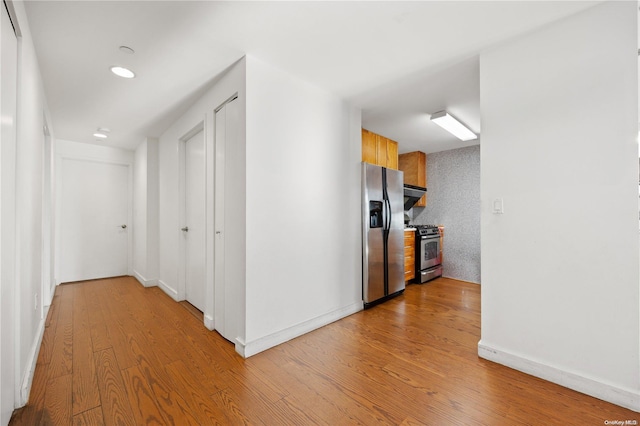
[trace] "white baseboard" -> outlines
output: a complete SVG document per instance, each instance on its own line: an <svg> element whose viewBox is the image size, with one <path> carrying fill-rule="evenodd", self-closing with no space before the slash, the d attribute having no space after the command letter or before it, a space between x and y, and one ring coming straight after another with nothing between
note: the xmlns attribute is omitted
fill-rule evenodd
<svg viewBox="0 0 640 426"><path fill-rule="evenodd" d="M204 316L204 324L207 329L211 331L213 331L215 328L215 323L214 318L206 314Z"/></svg>
<svg viewBox="0 0 640 426"><path fill-rule="evenodd" d="M466 280L454 277L444 275L441 277L459 281L465 283L480 285L482 283Z"/></svg>
<svg viewBox="0 0 640 426"><path fill-rule="evenodd" d="M158 284L158 280L156 279L146 279L144 276L134 269L133 272L135 278L145 287L150 287L157 286Z"/></svg>
<svg viewBox="0 0 640 426"><path fill-rule="evenodd" d="M246 346L243 340L239 338L236 338L235 346L235 350L238 354L244 358L246 358L251 355L246 355L246 351L245 350ZM265 350L267 349L262 349Z"/></svg>
<svg viewBox="0 0 640 426"><path fill-rule="evenodd" d="M359 311L363 310L363 301L357 302L330 312L280 331L262 337L247 343L240 339L236 339L235 349L237 353L246 358L278 345L336 321Z"/></svg>
<svg viewBox="0 0 640 426"><path fill-rule="evenodd" d="M32 384L38 356L44 334L45 326L45 320L47 316L47 312L44 313L44 318L40 320L38 327L36 336L29 352L26 364L27 367L22 378L18 401L16 401L17 408L25 406L28 402L30 392Z"/></svg>
<svg viewBox="0 0 640 426"><path fill-rule="evenodd" d="M478 345L478 355L482 358L495 362L528 374L560 385L591 396L635 411L640 413L640 391L622 388L571 372L563 370L502 350L489 346L480 341Z"/></svg>
<svg viewBox="0 0 640 426"><path fill-rule="evenodd" d="M177 290L174 289L161 280L158 280L158 286L166 293L176 301L178 301Z"/></svg>

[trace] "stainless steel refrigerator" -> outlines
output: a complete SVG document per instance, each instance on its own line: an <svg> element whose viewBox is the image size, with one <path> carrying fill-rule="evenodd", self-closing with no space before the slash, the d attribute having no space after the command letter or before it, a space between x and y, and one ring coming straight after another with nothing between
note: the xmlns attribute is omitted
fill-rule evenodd
<svg viewBox="0 0 640 426"><path fill-rule="evenodd" d="M364 307L367 308L402 293L405 289L404 274L404 261L403 172L362 162L363 261L363 295Z"/></svg>

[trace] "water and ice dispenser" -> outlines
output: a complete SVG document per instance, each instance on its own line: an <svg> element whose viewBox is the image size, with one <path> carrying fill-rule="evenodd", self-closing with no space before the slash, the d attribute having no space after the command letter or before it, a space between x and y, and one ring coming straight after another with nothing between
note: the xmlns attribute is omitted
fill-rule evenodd
<svg viewBox="0 0 640 426"><path fill-rule="evenodd" d="M383 201L369 201L369 216L370 214L369 223L369 228L379 228L383 227Z"/></svg>

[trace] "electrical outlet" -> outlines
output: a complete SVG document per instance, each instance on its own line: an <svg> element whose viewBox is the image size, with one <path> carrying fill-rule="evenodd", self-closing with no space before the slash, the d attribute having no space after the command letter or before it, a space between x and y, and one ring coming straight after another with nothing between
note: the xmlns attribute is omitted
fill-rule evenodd
<svg viewBox="0 0 640 426"><path fill-rule="evenodd" d="M38 296L37 292L34 296L34 310L37 310L38 308Z"/></svg>

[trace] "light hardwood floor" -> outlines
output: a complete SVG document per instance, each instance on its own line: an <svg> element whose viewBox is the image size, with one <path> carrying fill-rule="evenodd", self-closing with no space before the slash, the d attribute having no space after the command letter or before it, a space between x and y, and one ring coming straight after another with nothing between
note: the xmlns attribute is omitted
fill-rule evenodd
<svg viewBox="0 0 640 426"><path fill-rule="evenodd" d="M244 360L234 352L233 345L204 327L194 312L173 301L158 288L144 288L129 276L59 286L50 309L28 405L14 413L10 425L111 425L174 424L179 425L246 424L269 425L349 425L353 424L426 425L604 425L606 420L635 420L640 423L639 414L478 358L476 345L480 337L480 293L477 285L441 278L424 285L409 285L404 295Z"/></svg>

